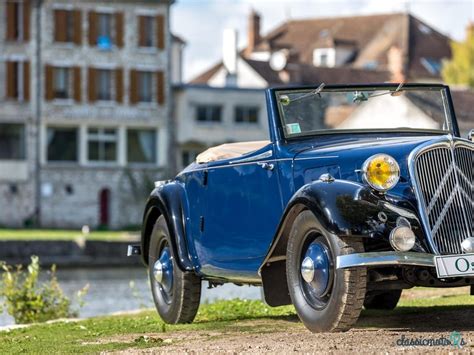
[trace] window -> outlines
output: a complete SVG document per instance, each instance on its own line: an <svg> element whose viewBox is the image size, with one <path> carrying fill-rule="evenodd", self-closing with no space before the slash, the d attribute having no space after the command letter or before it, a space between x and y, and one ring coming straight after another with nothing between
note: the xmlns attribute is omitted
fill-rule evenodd
<svg viewBox="0 0 474 355"><path fill-rule="evenodd" d="M127 132L127 151L128 161L134 163L156 163L156 134L155 130L149 130L129 129Z"/></svg>
<svg viewBox="0 0 474 355"><path fill-rule="evenodd" d="M112 31L112 15L107 13L99 13L97 19L98 17L98 32L97 43L98 47L104 49L108 49L112 46L113 40L112 41L113 36Z"/></svg>
<svg viewBox="0 0 474 355"><path fill-rule="evenodd" d="M20 41L27 41L29 38L29 18L30 14L29 3L28 1L16 1L8 0L6 6L7 15L6 18L6 30L7 28L6 37L7 40Z"/></svg>
<svg viewBox="0 0 474 355"><path fill-rule="evenodd" d="M154 33L156 32L155 27L155 18L151 16L138 16L139 28L139 47L154 47L155 43Z"/></svg>
<svg viewBox="0 0 474 355"><path fill-rule="evenodd" d="M78 155L78 130L75 128L55 128L49 127L47 131L47 161L77 161Z"/></svg>
<svg viewBox="0 0 474 355"><path fill-rule="evenodd" d="M53 92L54 98L64 99L71 98L71 77L70 68L60 67L55 67L54 70L54 79Z"/></svg>
<svg viewBox="0 0 474 355"><path fill-rule="evenodd" d="M7 98L12 99L19 101L29 100L29 62L16 62L10 61L6 63L7 78L6 83L6 94Z"/></svg>
<svg viewBox="0 0 474 355"><path fill-rule="evenodd" d="M98 100L107 101L112 100L112 70L103 69L99 69L98 71L97 69L97 98Z"/></svg>
<svg viewBox="0 0 474 355"><path fill-rule="evenodd" d="M140 72L138 73L139 77L139 101L142 102L151 102L152 100L152 81L153 73L151 72Z"/></svg>
<svg viewBox="0 0 474 355"><path fill-rule="evenodd" d="M196 158L199 153L195 151L187 150L183 150L181 156L182 164L183 168L187 166L196 160Z"/></svg>
<svg viewBox="0 0 474 355"><path fill-rule="evenodd" d="M335 63L335 49L333 48L318 48L313 50L313 65L315 66L326 67L334 67Z"/></svg>
<svg viewBox="0 0 474 355"><path fill-rule="evenodd" d="M259 110L258 107L253 107L237 106L235 109L235 122L238 123L258 123L258 114Z"/></svg>
<svg viewBox="0 0 474 355"><path fill-rule="evenodd" d="M74 42L80 45L81 41L81 15L80 11L64 10L54 10L54 38L56 42L61 42L70 43Z"/></svg>
<svg viewBox="0 0 474 355"><path fill-rule="evenodd" d="M18 124L0 124L0 160L21 160L25 159L25 129L24 125Z"/></svg>
<svg viewBox="0 0 474 355"><path fill-rule="evenodd" d="M117 158L117 133L116 129L100 128L89 128L87 140L88 140L88 160L94 162L116 162Z"/></svg>
<svg viewBox="0 0 474 355"><path fill-rule="evenodd" d="M217 105L201 105L197 106L197 111L196 120L200 122L220 122L221 120L221 115L222 107Z"/></svg>

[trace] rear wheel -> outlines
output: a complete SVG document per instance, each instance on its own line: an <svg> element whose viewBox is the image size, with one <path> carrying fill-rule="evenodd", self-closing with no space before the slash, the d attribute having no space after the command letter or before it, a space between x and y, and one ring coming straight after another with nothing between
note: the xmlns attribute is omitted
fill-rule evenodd
<svg viewBox="0 0 474 355"><path fill-rule="evenodd" d="M344 240L327 232L321 225L312 212L303 210L296 218L290 234L287 250L287 259L286 268L289 293L298 315L307 328L313 332L338 331L345 331L351 328L356 322L362 309L366 288L366 268L335 269L335 263L337 255L344 255L363 251L362 242L351 239Z"/></svg>
<svg viewBox="0 0 474 355"><path fill-rule="evenodd" d="M193 273L181 271L177 265L171 246L171 239L165 218L161 215L156 222L151 235L149 250L149 275L153 298L157 310L160 316L165 322L170 324L183 323L189 323L193 321L195 317L199 307L201 291L201 281L199 277Z"/></svg>
<svg viewBox="0 0 474 355"><path fill-rule="evenodd" d="M367 293L364 302L364 308L367 309L393 310L397 305L402 293L402 290L391 290L387 291L375 291Z"/></svg>

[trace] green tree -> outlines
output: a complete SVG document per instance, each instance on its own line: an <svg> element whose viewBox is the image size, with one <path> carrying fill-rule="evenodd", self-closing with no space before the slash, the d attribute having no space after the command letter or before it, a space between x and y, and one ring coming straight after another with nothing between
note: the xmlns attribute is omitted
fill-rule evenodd
<svg viewBox="0 0 474 355"><path fill-rule="evenodd" d="M453 41L451 44L452 54L452 59L444 64L442 70L442 77L445 82L449 84L467 85L471 88L474 88L474 23L471 23L468 27L466 35L466 39L462 42L457 42Z"/></svg>

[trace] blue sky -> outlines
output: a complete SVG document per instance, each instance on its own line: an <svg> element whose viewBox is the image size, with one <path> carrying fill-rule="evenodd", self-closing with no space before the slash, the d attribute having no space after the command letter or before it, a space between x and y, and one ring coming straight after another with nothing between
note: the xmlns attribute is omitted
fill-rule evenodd
<svg viewBox="0 0 474 355"><path fill-rule="evenodd" d="M171 10L172 15L171 22L172 31L186 40L184 76L186 80L190 79L208 68L221 58L222 39L222 31L226 28L234 28L238 30L239 36L239 43L241 47L245 45L248 14L252 8L259 12L262 16L262 30L264 34L288 19L309 18L399 12L408 10L414 15L446 35L458 40L463 39L468 21L474 21L474 0L331 0L191 0L177 0Z"/></svg>

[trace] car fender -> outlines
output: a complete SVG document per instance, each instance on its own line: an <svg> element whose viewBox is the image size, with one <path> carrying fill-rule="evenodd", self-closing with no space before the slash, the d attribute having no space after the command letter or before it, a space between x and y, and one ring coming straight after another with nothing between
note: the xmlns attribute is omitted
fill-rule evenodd
<svg viewBox="0 0 474 355"><path fill-rule="evenodd" d="M178 182L174 181L163 184L155 188L152 192L146 204L142 225L141 238L142 258L144 263L148 265L148 250L151 234L156 220L162 215L164 216L170 233L173 254L175 255L177 263L181 270L186 271L190 271L194 270L193 266L190 259L187 245L185 235L183 206L184 196L184 188Z"/></svg>
<svg viewBox="0 0 474 355"><path fill-rule="evenodd" d="M303 186L293 196L286 207L273 241L259 270L264 288L265 300L271 305L277 306L290 303L286 282L277 282L277 280L285 280L286 250L289 236L293 222L298 214L304 210L312 211L320 224L327 232L340 237L369 238L385 240L388 244L389 232L396 226L397 218L401 216L408 220L419 240L424 241L422 229L416 214L408 208L397 205L397 200L375 192L366 186L355 182L343 180L322 181L318 180ZM425 251L426 247L425 243L419 243L414 247L419 251Z"/></svg>

